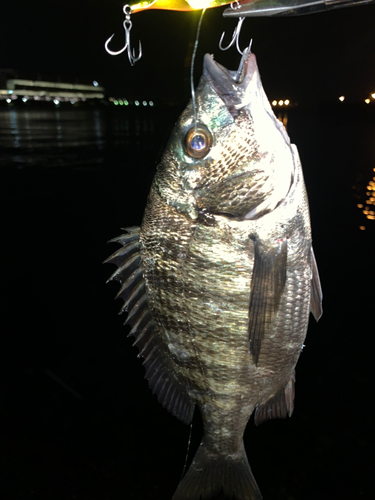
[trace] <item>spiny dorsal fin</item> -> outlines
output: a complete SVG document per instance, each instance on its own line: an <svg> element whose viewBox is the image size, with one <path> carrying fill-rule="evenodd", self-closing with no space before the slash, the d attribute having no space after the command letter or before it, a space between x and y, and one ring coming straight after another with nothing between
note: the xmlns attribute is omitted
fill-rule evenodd
<svg viewBox="0 0 375 500"><path fill-rule="evenodd" d="M142 270L139 239L141 230L138 226L124 229L128 232L109 241L119 243L123 246L109 257L104 263L114 263L118 268L111 276L108 281L114 280L119 281L122 285L116 297L120 297L125 301L119 313L129 311L125 324L129 324L131 328L129 335L135 338L134 344L139 350L139 357L144 358L143 364L146 370L145 377L148 381L149 387L157 396L158 401L170 412L185 423L190 423L193 416L194 406L185 387L179 380L168 364L170 356L165 345L161 343L154 331L154 321L148 304L145 284Z"/></svg>
<svg viewBox="0 0 375 500"><path fill-rule="evenodd" d="M256 237L254 240L254 263L251 288L249 311L249 329L250 351L255 364L257 364L263 338L267 327L277 311L278 307L286 282L287 252L287 242L286 238L282 239L278 248L266 249Z"/></svg>
<svg viewBox="0 0 375 500"><path fill-rule="evenodd" d="M294 409L295 381L295 375L293 374L286 386L265 402L257 407L255 411L255 424L258 425L267 420L274 418L286 418L287 416L291 417Z"/></svg>
<svg viewBox="0 0 375 500"><path fill-rule="evenodd" d="M103 263L114 263L118 268L106 282L114 280L124 283L129 276L135 269L139 267L140 262L139 245L139 227L133 227L128 229L127 228L127 233L120 236L109 241L119 243L122 245L120 249L115 252L108 258Z"/></svg>
<svg viewBox="0 0 375 500"><path fill-rule="evenodd" d="M313 249L311 249L312 255L312 268L311 291L311 300L310 309L316 321L318 321L323 314L322 305L322 301L323 297L319 274L315 257Z"/></svg>

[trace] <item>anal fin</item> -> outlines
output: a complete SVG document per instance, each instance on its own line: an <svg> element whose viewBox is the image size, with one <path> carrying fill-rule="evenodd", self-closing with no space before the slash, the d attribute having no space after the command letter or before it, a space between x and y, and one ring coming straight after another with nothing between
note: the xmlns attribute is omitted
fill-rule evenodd
<svg viewBox="0 0 375 500"><path fill-rule="evenodd" d="M250 351L255 364L257 364L264 335L267 328L277 311L286 281L287 255L287 241L285 237L278 247L270 249L264 248L258 239L254 239L254 263L251 287L249 310L249 329Z"/></svg>
<svg viewBox="0 0 375 500"><path fill-rule="evenodd" d="M311 249L312 255L312 268L311 291L311 302L310 309L316 321L318 321L323 314L322 303L323 296L322 291L317 265L313 249Z"/></svg>
<svg viewBox="0 0 375 500"><path fill-rule="evenodd" d="M295 382L295 376L293 375L285 387L279 391L264 403L258 406L255 411L255 425L258 425L267 420L274 418L285 418L292 415L294 408Z"/></svg>

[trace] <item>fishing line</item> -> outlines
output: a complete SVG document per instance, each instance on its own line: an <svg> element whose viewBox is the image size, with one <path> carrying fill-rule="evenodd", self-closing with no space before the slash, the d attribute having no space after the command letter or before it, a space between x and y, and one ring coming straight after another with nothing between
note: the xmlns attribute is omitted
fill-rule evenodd
<svg viewBox="0 0 375 500"><path fill-rule="evenodd" d="M181 483L186 471L189 453L190 449L192 434L193 422L190 423L190 428L188 441L186 455L181 477L179 483Z"/></svg>
<svg viewBox="0 0 375 500"><path fill-rule="evenodd" d="M193 110L194 114L195 132L196 134L197 124L197 116L196 97L194 85L194 69L195 59L198 47L199 37L203 18L206 8L204 8L201 13L200 19L198 25L194 46L192 55L190 73L191 94L192 100Z"/></svg>
<svg viewBox="0 0 375 500"><path fill-rule="evenodd" d="M197 114L196 97L194 85L194 69L195 59L198 47L199 39L200 32L203 19L206 8L204 8L201 13L198 25L197 30L191 61L190 74L190 78L191 94L193 109L194 117L194 121L195 135L197 128ZM190 427L188 440L187 447L184 464L180 480L180 484L186 471L189 454L190 450L192 435L193 422L191 422Z"/></svg>

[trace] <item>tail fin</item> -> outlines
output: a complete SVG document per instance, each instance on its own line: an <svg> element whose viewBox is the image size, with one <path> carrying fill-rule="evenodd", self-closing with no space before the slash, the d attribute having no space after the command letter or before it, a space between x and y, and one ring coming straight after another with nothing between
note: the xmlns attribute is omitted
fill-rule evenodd
<svg viewBox="0 0 375 500"><path fill-rule="evenodd" d="M185 476L178 487L172 499L173 500L262 500L261 494L251 471L244 448L241 454L235 458L222 456L214 456L205 449L203 442L196 454L192 463Z"/></svg>

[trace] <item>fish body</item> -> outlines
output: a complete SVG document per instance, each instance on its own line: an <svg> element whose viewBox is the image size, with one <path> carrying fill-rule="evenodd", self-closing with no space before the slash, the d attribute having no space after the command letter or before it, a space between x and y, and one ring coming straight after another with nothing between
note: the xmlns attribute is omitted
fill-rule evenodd
<svg viewBox="0 0 375 500"><path fill-rule="evenodd" d="M163 405L183 422L190 423L196 405L201 411L204 429L203 440L187 473L172 500L260 499L261 495L250 470L243 444L243 436L247 422L254 411L256 425L267 419L292 415L294 398L294 370L304 343L310 310L318 320L321 314L321 289L312 247L308 204L300 161L296 147L291 143L284 127L275 117L262 86L254 53L244 59L241 76L222 67L209 55L205 55L203 75L196 92L196 116L190 102L176 125L154 177L141 228L129 228L127 233L116 239L123 247L107 260L119 266L113 277L123 283L120 291L136 343L143 358L150 387Z"/></svg>

